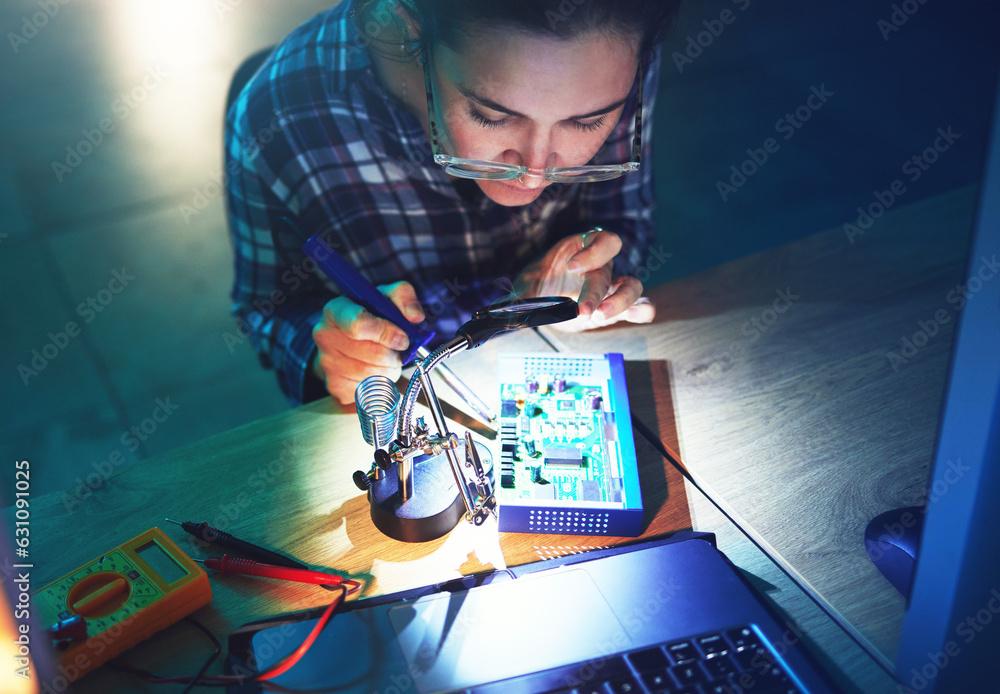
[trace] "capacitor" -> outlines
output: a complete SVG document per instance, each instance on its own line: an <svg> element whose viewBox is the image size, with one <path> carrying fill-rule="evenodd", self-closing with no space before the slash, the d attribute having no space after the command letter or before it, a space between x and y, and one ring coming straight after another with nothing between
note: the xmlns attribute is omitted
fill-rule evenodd
<svg viewBox="0 0 1000 694"><path fill-rule="evenodd" d="M550 385L550 378L549 374L539 374L537 383L538 391L540 394L544 395L548 393Z"/></svg>
<svg viewBox="0 0 1000 694"><path fill-rule="evenodd" d="M588 405L590 410L596 411L602 409L603 400L602 396L598 393L588 393Z"/></svg>
<svg viewBox="0 0 1000 694"><path fill-rule="evenodd" d="M554 391L557 393L563 393L566 388L566 382L565 378L561 375L557 375L554 380L553 385Z"/></svg>
<svg viewBox="0 0 1000 694"><path fill-rule="evenodd" d="M535 379L531 379L526 382L527 392L530 394L534 394L538 392L539 388L539 381Z"/></svg>

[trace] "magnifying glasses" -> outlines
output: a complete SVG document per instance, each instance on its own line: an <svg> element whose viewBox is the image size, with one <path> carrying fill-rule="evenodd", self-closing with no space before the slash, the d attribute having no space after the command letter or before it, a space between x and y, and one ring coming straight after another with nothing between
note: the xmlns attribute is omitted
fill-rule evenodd
<svg viewBox="0 0 1000 694"><path fill-rule="evenodd" d="M476 311L470 320L461 326L456 335L468 341L468 349L476 348L499 333L518 329L542 326L574 319L578 316L578 303L567 297L541 297L526 299L515 299L496 303Z"/></svg>

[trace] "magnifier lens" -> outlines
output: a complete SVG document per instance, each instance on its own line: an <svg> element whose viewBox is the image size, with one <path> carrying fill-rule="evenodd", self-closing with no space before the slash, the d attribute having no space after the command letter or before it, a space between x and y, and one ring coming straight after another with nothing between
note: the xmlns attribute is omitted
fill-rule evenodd
<svg viewBox="0 0 1000 694"><path fill-rule="evenodd" d="M458 334L468 340L470 349L477 347L497 334L517 329L547 325L573 319L578 316L578 305L574 300L564 297L540 297L542 298L520 299L497 303L476 311L471 320L466 323L458 330Z"/></svg>

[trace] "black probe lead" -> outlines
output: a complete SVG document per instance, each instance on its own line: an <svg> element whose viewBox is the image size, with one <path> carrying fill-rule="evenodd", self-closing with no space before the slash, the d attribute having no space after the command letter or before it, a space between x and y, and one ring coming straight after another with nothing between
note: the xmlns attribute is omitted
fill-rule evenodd
<svg viewBox="0 0 1000 694"><path fill-rule="evenodd" d="M214 544L241 552L261 562L290 568L303 569L310 569L307 565L272 551L237 538L227 533L209 526L205 521L198 524L189 521L181 522L167 518L166 521L181 525L184 531L205 542Z"/></svg>

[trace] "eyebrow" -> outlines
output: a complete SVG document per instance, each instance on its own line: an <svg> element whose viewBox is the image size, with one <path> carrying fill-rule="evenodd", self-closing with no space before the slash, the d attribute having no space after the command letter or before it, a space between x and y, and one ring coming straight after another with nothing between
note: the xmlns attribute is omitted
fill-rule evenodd
<svg viewBox="0 0 1000 694"><path fill-rule="evenodd" d="M517 117L528 118L524 114L505 107L470 90L465 88L460 85L456 85L457 90L464 96L476 103L489 109ZM609 105L586 114L570 116L567 120L581 120L606 114L618 108L626 103L628 96L619 100Z"/></svg>

